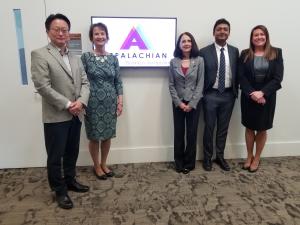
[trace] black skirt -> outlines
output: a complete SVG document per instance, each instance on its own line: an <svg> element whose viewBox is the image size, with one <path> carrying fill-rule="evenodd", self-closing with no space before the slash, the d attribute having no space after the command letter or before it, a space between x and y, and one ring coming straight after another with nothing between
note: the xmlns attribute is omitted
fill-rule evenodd
<svg viewBox="0 0 300 225"><path fill-rule="evenodd" d="M241 95L241 105L242 123L245 127L250 129L252 130L261 131L271 129L273 126L273 120L275 111L276 101L276 93L273 94L267 97L265 97L267 102L263 105L257 103L243 93Z"/></svg>

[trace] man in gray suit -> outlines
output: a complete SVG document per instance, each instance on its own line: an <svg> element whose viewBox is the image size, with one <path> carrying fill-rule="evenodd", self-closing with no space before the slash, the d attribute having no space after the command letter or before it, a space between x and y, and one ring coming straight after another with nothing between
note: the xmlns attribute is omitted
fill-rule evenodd
<svg viewBox="0 0 300 225"><path fill-rule="evenodd" d="M217 125L216 138L216 162L223 170L227 171L231 170L224 158L224 152L229 124L235 100L238 94L237 70L239 53L237 48L226 43L230 33L230 23L224 19L218 19L214 25L213 34L216 42L201 49L200 50L200 56L204 57L205 66L203 107L205 124L203 141L204 149L204 153L203 168L207 171L212 171L212 163L211 161L213 153L213 137L215 125Z"/></svg>
<svg viewBox="0 0 300 225"><path fill-rule="evenodd" d="M67 43L69 39L70 22L68 18L61 14L52 14L47 18L45 23L46 31L51 42L45 47L32 51L31 56L31 67L32 79L38 92L42 97L42 112L44 127L45 142L47 153L47 163L48 179L50 187L56 194L56 200L59 207L66 209L72 208L73 204L67 192L69 190L77 192L87 192L89 187L78 183L75 178L76 174L75 169L79 151L79 147L81 124L80 119L87 104L89 96L89 83L83 67L80 58L72 55L68 52Z"/></svg>

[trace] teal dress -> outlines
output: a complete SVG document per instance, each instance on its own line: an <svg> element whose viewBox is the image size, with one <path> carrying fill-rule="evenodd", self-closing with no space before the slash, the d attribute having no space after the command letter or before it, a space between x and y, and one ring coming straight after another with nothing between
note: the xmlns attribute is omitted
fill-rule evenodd
<svg viewBox="0 0 300 225"><path fill-rule="evenodd" d="M99 57L90 52L82 53L81 59L90 83L90 96L86 110L85 123L86 132L88 140L106 140L116 136L117 108L117 97L123 94L122 82L120 78L120 71L117 57L113 56L112 54Z"/></svg>

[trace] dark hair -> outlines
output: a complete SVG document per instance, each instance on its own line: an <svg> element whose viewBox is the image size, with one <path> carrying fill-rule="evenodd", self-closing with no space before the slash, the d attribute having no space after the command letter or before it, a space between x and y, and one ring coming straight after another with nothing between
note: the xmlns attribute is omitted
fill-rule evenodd
<svg viewBox="0 0 300 225"><path fill-rule="evenodd" d="M93 32L95 27L97 27L102 30L104 30L106 34L107 40L109 40L109 36L107 26L105 24L101 23L95 23L97 24L93 24L90 26L89 33L89 37L91 42L93 39Z"/></svg>
<svg viewBox="0 0 300 225"><path fill-rule="evenodd" d="M217 26L221 24L227 24L229 27L229 32L230 30L230 24L226 19L222 18L220 19L218 19L215 23L213 29L213 33L214 33Z"/></svg>
<svg viewBox="0 0 300 225"><path fill-rule="evenodd" d="M58 13L56 14L50 14L47 18L45 22L45 27L47 32L48 30L49 32L51 24L53 21L53 20L57 19L64 20L68 25L68 29L70 32L71 25L70 21L65 15Z"/></svg>
<svg viewBox="0 0 300 225"><path fill-rule="evenodd" d="M182 50L180 48L180 42L183 35L187 35L191 40L191 44L192 42L190 57L192 58L196 58L199 54L199 50L196 42L192 34L188 32L182 32L178 38L174 52L174 57L183 58Z"/></svg>
<svg viewBox="0 0 300 225"><path fill-rule="evenodd" d="M276 50L270 43L269 33L267 29L264 25L257 25L251 30L250 37L250 45L244 60L245 63L248 59L252 60L254 58L255 48L255 47L252 42L252 39L254 31L258 29L262 30L266 37L266 42L264 48L264 57L268 60L272 60L276 58L277 56L277 52Z"/></svg>

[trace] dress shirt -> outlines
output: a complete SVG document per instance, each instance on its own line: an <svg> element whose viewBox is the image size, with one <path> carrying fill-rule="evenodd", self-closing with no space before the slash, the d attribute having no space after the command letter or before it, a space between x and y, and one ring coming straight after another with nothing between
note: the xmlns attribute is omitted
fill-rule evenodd
<svg viewBox="0 0 300 225"><path fill-rule="evenodd" d="M232 87L232 75L230 65L229 55L228 52L228 48L227 44L224 46L219 46L219 45L215 43L216 52L218 60L218 68L216 78L216 80L213 86L214 89L218 89L219 73L220 62L220 58L221 48L224 48L225 64L225 88L229 88Z"/></svg>

